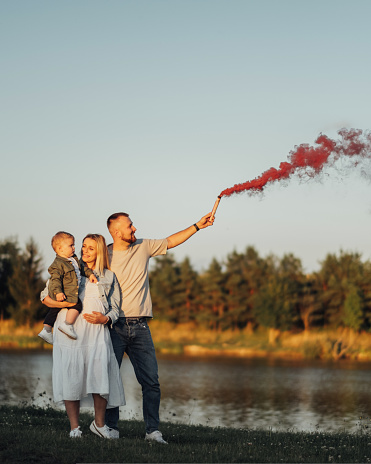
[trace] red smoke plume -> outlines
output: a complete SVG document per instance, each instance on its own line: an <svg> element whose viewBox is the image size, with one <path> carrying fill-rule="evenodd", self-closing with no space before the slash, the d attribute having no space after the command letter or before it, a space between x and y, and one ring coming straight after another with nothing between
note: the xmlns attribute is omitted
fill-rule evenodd
<svg viewBox="0 0 371 464"><path fill-rule="evenodd" d="M296 149L290 152L287 162L281 162L279 169L271 168L258 177L250 181L236 185L221 192L220 197L230 195L247 191L251 194L263 191L266 185L284 179L288 179L295 175L302 177L306 176L310 177L314 177L320 174L323 168L332 166L340 157L350 157L356 166L361 159L371 158L371 133L356 129L341 129L338 133L342 139L336 141L329 138L321 133L315 142L318 146L314 147L304 144L294 148Z"/></svg>

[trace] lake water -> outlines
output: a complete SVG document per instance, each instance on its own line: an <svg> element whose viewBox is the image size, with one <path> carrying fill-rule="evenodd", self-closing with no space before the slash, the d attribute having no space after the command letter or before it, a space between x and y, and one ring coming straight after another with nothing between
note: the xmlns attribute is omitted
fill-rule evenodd
<svg viewBox="0 0 371 464"><path fill-rule="evenodd" d="M322 431L344 430L351 432L370 422L371 412L371 365L347 362L337 363L282 361L265 359L253 360L230 360L159 357L159 367L162 398L160 414L161 420L180 423L243 428L260 428L277 430ZM24 401L41 405L52 404L52 356L51 352L1 352L0 353L0 404L15 404ZM125 356L121 370L124 382L127 405L121 408L121 419L142 418L141 391L136 381L131 364Z"/></svg>

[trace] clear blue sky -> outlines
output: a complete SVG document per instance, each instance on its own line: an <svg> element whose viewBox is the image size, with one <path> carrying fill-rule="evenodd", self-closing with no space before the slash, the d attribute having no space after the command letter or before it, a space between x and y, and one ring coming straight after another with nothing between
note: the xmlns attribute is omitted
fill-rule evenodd
<svg viewBox="0 0 371 464"><path fill-rule="evenodd" d="M163 238L192 224L211 209L218 194L224 189L256 177L271 166L277 167L297 144L314 142L320 131L334 138L341 126L370 130L371 91L370 30L371 4L369 0L128 0L62 0L4 0L0 3L1 91L0 141L2 166L0 239L16 235L22 246L31 235L39 245L47 267L54 257L49 238L60 229L74 233L78 247L85 233L101 233L109 238L105 225L106 218L115 211L127 211L138 230L137 237ZM240 195L221 200L214 226L197 234L172 252L179 261L188 255L197 270L205 269L214 257L222 261L233 249L242 252L249 245L255 246L261 255L294 252L308 272L318 269L326 254L344 250L361 252L364 259L371 259L371 213L370 178L352 169L344 179L336 172L327 172L320 181L301 184L295 180L267 188L263 199Z"/></svg>

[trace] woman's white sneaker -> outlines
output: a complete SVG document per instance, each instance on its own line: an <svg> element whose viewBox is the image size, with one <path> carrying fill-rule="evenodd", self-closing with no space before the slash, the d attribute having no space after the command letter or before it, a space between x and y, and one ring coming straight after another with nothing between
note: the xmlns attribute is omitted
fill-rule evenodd
<svg viewBox="0 0 371 464"><path fill-rule="evenodd" d="M95 420L91 423L90 428L90 430L97 435L102 438L112 439L114 438L112 434L111 433L112 428L111 430L107 425L105 425L102 427L98 427L95 422Z"/></svg>
<svg viewBox="0 0 371 464"><path fill-rule="evenodd" d="M157 430L153 432L148 434L147 432L144 439L151 442L155 442L163 444L169 444L163 439L162 434L160 431Z"/></svg>
<svg viewBox="0 0 371 464"><path fill-rule="evenodd" d="M70 431L70 438L80 438L82 435L82 431L80 430L80 426L78 426L78 427Z"/></svg>

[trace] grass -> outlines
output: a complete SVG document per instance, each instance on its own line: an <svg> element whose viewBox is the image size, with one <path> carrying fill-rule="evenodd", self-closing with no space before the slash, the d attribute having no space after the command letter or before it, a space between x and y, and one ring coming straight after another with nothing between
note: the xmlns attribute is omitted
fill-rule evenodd
<svg viewBox="0 0 371 464"><path fill-rule="evenodd" d="M342 358L358 361L371 361L371 333L364 332L358 333L351 330L342 328L330 330L320 329L308 331L295 331L277 332L277 338L273 344L269 342L269 330L264 328L253 330L249 328L240 331L236 330L214 331L203 328L192 323L174 324L154 319L150 324L152 334L157 350L164 353L183 354L198 356L203 355L214 356L257 357L267 356L290 359L312 359L337 360Z"/></svg>
<svg viewBox="0 0 371 464"><path fill-rule="evenodd" d="M371 462L371 436L367 425L360 424L358 433L349 434L344 431L339 433L279 431L267 430L216 428L165 423L161 423L161 430L169 445L151 444L144 441L143 421L120 421L119 426L122 437L118 440L103 440L89 432L89 427L92 417L86 413L81 414L81 426L84 436L80 439L70 439L68 435L69 425L65 412L49 408L45 409L25 406L0 406L0 460L1 464L20 463L64 464L77 463L117 463L121 462L160 463L200 463L204 462L221 463L243 462L308 463L354 463Z"/></svg>
<svg viewBox="0 0 371 464"><path fill-rule="evenodd" d="M52 349L51 345L43 342L37 335L41 330L44 324L41 321L33 326L25 325L17 326L13 320L0 320L0 348L4 348L9 349L13 348L30 349Z"/></svg>
<svg viewBox="0 0 371 464"><path fill-rule="evenodd" d="M371 361L371 333L364 332L358 333L348 329L328 330L320 329L304 332L277 332L277 337L273 343L269 343L269 330L262 328L254 330L250 328L241 331L237 330L214 331L198 326L194 323L176 324L155 319L150 322L151 331L158 352L167 354L195 356L226 356L252 358L266 356L280 358L337 360L342 358L358 361ZM37 335L42 328L42 322L37 323L33 326L16 326L13 320L2 320L0 326L0 348L51 349L51 345L43 342Z"/></svg>

